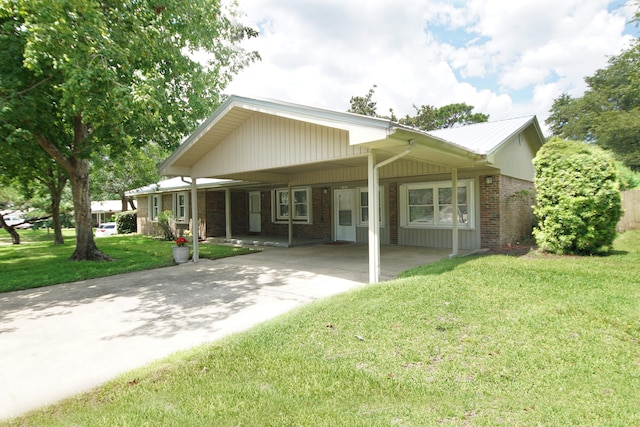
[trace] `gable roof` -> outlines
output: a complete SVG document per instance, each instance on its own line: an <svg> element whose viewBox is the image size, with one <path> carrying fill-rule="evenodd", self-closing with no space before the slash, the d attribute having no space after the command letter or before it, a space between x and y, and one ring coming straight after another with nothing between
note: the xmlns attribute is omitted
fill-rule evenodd
<svg viewBox="0 0 640 427"><path fill-rule="evenodd" d="M313 165L314 170L335 168L339 164L344 167L366 165L366 155L371 149L376 149L378 161L403 153L411 146L411 151L405 158L447 167L474 167L478 165L491 165L492 159L487 155L496 151L514 135L529 127L533 127L541 145L543 138L535 116L479 124L428 132L406 126L384 119L272 100L248 98L232 95L188 137L182 143L160 167L160 174L166 176L189 176L199 178L221 178L259 182L287 182L287 177ZM337 131L346 143L346 149L335 150L328 156L317 155L304 158L288 158L287 162L268 162L271 154L264 147L281 147L286 143L291 151L304 151L301 145L315 142L296 140L283 142L275 136L274 126L286 126L282 123L287 123Z"/></svg>
<svg viewBox="0 0 640 427"><path fill-rule="evenodd" d="M503 144L511 138L524 130L529 126L533 126L541 140L545 141L542 132L535 116L528 116L518 118L508 119L492 122L487 122L472 124L451 128L428 131L429 134L440 138L463 147L476 153L488 155L500 148Z"/></svg>

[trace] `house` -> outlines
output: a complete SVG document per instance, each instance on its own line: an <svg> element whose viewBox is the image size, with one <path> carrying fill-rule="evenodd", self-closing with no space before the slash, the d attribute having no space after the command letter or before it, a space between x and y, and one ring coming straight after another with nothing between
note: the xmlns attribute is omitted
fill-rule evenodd
<svg viewBox="0 0 640 427"><path fill-rule="evenodd" d="M102 223L110 221L114 214L122 212L122 200L105 200L101 201L91 201L91 209L92 225L95 227Z"/></svg>
<svg viewBox="0 0 640 427"><path fill-rule="evenodd" d="M379 244L451 248L454 257L461 250L501 247L530 236L533 220L532 201L523 196L533 187L533 158L544 140L537 118L532 116L426 132L383 119L275 101L232 96L198 127L159 168L162 176L185 177L172 180L174 186L133 190L126 194L136 196L138 203L138 230L154 234L159 213L171 208L179 224L186 228L197 222L200 237L251 235L284 237L292 246L300 239L361 242L369 244L370 282L377 282L379 275Z"/></svg>

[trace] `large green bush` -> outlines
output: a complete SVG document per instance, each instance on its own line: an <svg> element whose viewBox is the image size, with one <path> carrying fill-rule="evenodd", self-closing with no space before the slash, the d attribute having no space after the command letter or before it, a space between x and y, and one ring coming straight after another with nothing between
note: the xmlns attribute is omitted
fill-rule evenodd
<svg viewBox="0 0 640 427"><path fill-rule="evenodd" d="M616 236L616 225L622 216L621 201L616 166L610 154L597 147L583 142L563 140L557 138L549 141L541 148L534 160L536 195L537 204L533 209L539 223L534 230L534 236L541 249L549 252L561 254L593 254L608 249Z"/></svg>
<svg viewBox="0 0 640 427"><path fill-rule="evenodd" d="M128 234L137 232L137 210L133 210L129 211L122 212L116 215L116 218L118 233L124 234Z"/></svg>

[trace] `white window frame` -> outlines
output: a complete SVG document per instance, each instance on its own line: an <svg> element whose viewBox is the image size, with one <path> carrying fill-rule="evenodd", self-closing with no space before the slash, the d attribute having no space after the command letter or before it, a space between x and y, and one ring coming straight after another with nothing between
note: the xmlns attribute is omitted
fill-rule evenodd
<svg viewBox="0 0 640 427"><path fill-rule="evenodd" d="M179 193L174 193L172 198L173 202L173 214L175 221L179 223L183 223L188 222L189 218L189 192L177 192ZM181 198L183 204L180 203Z"/></svg>
<svg viewBox="0 0 640 427"><path fill-rule="evenodd" d="M157 222L160 214L162 211L162 194L151 194L149 197L149 217L152 222Z"/></svg>
<svg viewBox="0 0 640 427"><path fill-rule="evenodd" d="M368 227L368 220L363 220L363 209L365 208L368 210L369 206L368 205L369 200L368 195L368 187L360 187L355 190L357 190L358 221L358 227ZM385 220L384 197L384 186L380 186L379 193L379 221L380 227L384 227ZM367 192L367 205L365 206L362 203L362 194Z"/></svg>
<svg viewBox="0 0 640 427"><path fill-rule="evenodd" d="M288 188L279 188L272 191L272 198L273 202L272 207L272 219L274 223L284 223L288 222L290 209L289 210L288 196L289 192ZM306 205L306 215L294 215L292 220L298 223L311 223L312 215L311 211L312 207L312 194L311 187L306 186L302 187L292 187L291 191L294 198L294 212L296 212L295 205ZM305 192L305 198L306 202L302 203L295 203L296 193ZM281 210L281 206L287 206L287 213L283 214ZM284 197L287 201L286 204L280 202Z"/></svg>
<svg viewBox="0 0 640 427"><path fill-rule="evenodd" d="M453 229L453 223L442 222L439 214L440 210L440 204L438 194L439 189L451 188L452 181L439 181L437 182L426 182L403 184L400 187L400 226L406 228L443 229ZM433 190L433 197L432 204L428 204L433 206L433 221L428 223L426 222L410 221L409 191L416 189L429 189ZM457 186L466 188L467 194L466 212L467 222L458 222L458 229L471 229L475 228L476 212L474 200L474 181L472 179L458 180ZM442 204L447 207L450 204ZM460 204L461 207L466 204Z"/></svg>

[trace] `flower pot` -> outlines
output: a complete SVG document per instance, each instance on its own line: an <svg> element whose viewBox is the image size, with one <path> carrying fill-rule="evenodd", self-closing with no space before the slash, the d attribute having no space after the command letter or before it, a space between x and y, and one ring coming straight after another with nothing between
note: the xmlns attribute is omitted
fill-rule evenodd
<svg viewBox="0 0 640 427"><path fill-rule="evenodd" d="M190 246L172 246L174 260L176 264L184 263L188 262L190 253Z"/></svg>

